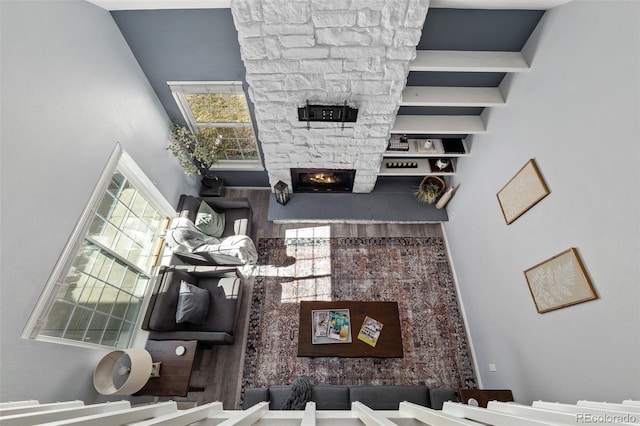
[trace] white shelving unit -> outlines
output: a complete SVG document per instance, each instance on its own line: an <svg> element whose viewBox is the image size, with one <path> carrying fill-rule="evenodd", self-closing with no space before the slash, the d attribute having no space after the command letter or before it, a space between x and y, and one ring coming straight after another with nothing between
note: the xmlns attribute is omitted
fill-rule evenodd
<svg viewBox="0 0 640 426"><path fill-rule="evenodd" d="M464 153L446 153L444 149L442 139L431 138L417 139L408 139L409 145L409 151L385 151L378 176L425 176L429 175L446 176L454 175L456 170L456 158L469 155L469 147L465 139L461 139ZM435 164L438 158L451 158L451 165L443 170L440 170ZM401 163L404 162L413 162L417 163L417 167L388 167L388 163ZM419 150L418 145L428 140L432 142L432 147L428 150ZM399 136L393 135L391 139L399 139Z"/></svg>
<svg viewBox="0 0 640 426"><path fill-rule="evenodd" d="M424 51L416 51L417 55L410 67L410 71L437 71L442 72L446 71L463 72L525 72L529 70L529 66L521 52L468 51L422 50Z"/></svg>
<svg viewBox="0 0 640 426"><path fill-rule="evenodd" d="M425 115L397 115L391 134L477 134L486 132L485 126L480 116L467 116Z"/></svg>

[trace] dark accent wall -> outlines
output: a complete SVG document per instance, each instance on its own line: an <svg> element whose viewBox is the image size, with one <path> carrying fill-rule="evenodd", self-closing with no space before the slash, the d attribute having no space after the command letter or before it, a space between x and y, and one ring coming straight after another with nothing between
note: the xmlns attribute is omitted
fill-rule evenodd
<svg viewBox="0 0 640 426"><path fill-rule="evenodd" d="M119 28L146 76L172 121L185 124L179 109L167 85L167 81L243 81L246 92L245 68L240 56L240 49L230 9L192 9L190 10L156 10L112 11L111 15ZM267 172L222 171L217 173L224 181L227 186L269 186ZM247 96L251 117L254 118L253 105Z"/></svg>
<svg viewBox="0 0 640 426"><path fill-rule="evenodd" d="M408 86L435 86L458 87L498 87L506 73L462 72L410 72L406 81Z"/></svg>
<svg viewBox="0 0 640 426"><path fill-rule="evenodd" d="M428 12L423 29L422 36L417 48L419 50L458 50L521 51L523 47L544 13L544 10L493 10L430 8Z"/></svg>

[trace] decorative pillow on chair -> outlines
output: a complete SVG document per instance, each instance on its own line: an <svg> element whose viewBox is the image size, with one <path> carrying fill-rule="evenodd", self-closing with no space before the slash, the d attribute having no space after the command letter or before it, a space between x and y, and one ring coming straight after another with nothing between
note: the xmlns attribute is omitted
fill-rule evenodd
<svg viewBox="0 0 640 426"><path fill-rule="evenodd" d="M206 320L210 304L209 297L209 291L183 281L181 281L180 289L176 313L176 323L181 323L186 322L198 325L203 324Z"/></svg>
<svg viewBox="0 0 640 426"><path fill-rule="evenodd" d="M225 213L218 213L214 210L204 201L202 201L197 213L195 223L196 228L208 235L218 238L222 236L225 226Z"/></svg>

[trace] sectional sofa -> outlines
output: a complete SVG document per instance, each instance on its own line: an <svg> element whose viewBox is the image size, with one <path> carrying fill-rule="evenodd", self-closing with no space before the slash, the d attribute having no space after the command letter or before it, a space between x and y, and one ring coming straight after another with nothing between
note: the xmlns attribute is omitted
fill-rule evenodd
<svg viewBox="0 0 640 426"><path fill-rule="evenodd" d="M316 410L350 410L352 402L358 401L375 410L398 410L400 402L407 401L431 408L441 410L445 401L458 401L456 390L448 388L432 388L422 385L401 386L391 385L366 385L350 386L317 384L311 387L311 400L316 403ZM280 410L290 394L291 386L287 385L278 385L269 387L249 388L244 391L243 410L263 401L268 401L271 410Z"/></svg>

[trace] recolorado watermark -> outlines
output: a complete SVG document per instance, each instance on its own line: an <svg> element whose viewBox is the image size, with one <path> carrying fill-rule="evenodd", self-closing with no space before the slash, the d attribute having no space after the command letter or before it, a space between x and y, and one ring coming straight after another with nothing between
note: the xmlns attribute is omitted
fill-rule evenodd
<svg viewBox="0 0 640 426"><path fill-rule="evenodd" d="M576 423L593 424L606 424L629 423L637 423L637 417L632 414L603 414L581 413L576 413Z"/></svg>

